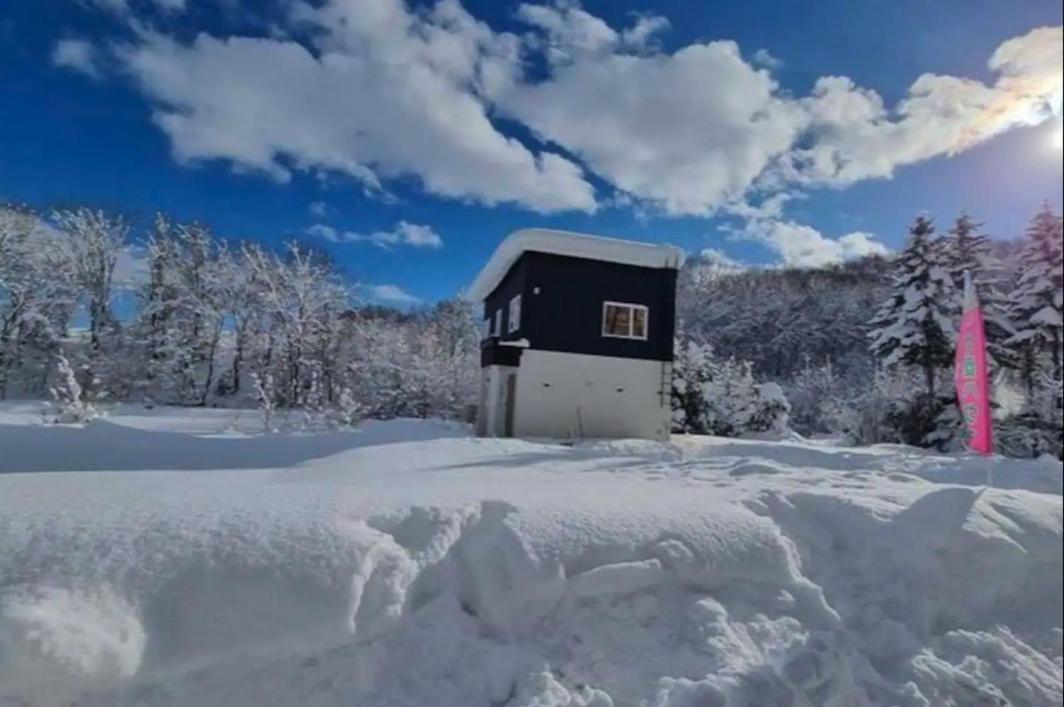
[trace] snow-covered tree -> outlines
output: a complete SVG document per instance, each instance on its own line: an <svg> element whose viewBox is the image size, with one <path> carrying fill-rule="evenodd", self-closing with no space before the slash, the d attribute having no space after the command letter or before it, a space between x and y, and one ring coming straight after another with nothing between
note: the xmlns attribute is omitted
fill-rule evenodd
<svg viewBox="0 0 1064 707"><path fill-rule="evenodd" d="M135 333L146 358L144 387L149 395L162 395L173 402L204 405L217 378L219 348L226 317L226 297L233 275L234 265L229 253L207 228L197 224L174 224L161 214L156 219L147 245L148 277L141 294L142 305Z"/></svg>
<svg viewBox="0 0 1064 707"><path fill-rule="evenodd" d="M182 334L177 324L180 294L175 276L181 255L171 220L163 214L157 214L148 237L146 251L148 275L139 293L140 305L134 334L141 357L142 378L137 386L147 400L170 395L177 386L173 378L174 362L178 357Z"/></svg>
<svg viewBox="0 0 1064 707"><path fill-rule="evenodd" d="M713 376L713 356L711 347L706 343L685 336L681 333L674 342L674 357L672 368L671 401L673 432L704 433L706 429L704 414L706 403L704 397L704 386L709 383Z"/></svg>
<svg viewBox="0 0 1064 707"><path fill-rule="evenodd" d="M277 407L273 377L268 373L262 376L252 372L251 377L256 399L263 421L264 431L268 433L275 431L273 418L274 412Z"/></svg>
<svg viewBox="0 0 1064 707"><path fill-rule="evenodd" d="M55 381L50 391L57 413L52 417L53 422L62 424L83 423L95 418L98 414L95 406L92 402L85 399L82 388L78 382L74 370L64 355L60 354L56 356Z"/></svg>
<svg viewBox="0 0 1064 707"><path fill-rule="evenodd" d="M672 390L673 431L682 432L735 436L756 432L783 432L787 427L789 406L781 388L775 383L758 384L754 379L751 363L730 358L719 360L714 357L712 347L703 342L680 339L675 344Z"/></svg>
<svg viewBox="0 0 1064 707"><path fill-rule="evenodd" d="M975 222L968 214L962 214L954 223L947 236L938 241L943 251L944 261L949 270L955 293L953 315L958 322L963 308L965 273L969 273L979 297L983 313L988 352L993 368L1010 367L1015 366L1015 355L1007 342L1014 333L1008 318L1007 305L1005 294L1005 273L1004 266L997 257L990 237L981 232L982 224Z"/></svg>
<svg viewBox="0 0 1064 707"><path fill-rule="evenodd" d="M429 364L436 392L432 406L435 416L460 418L465 416L465 409L477 399L480 341L477 318L471 305L460 298L441 302L425 315L426 323L422 330L418 347L418 355Z"/></svg>
<svg viewBox="0 0 1064 707"><path fill-rule="evenodd" d="M225 320L231 324L232 344L228 371L225 380L219 384L219 392L228 395L238 395L241 390L243 370L252 345L254 327L260 312L257 306L258 294L244 251L226 247L221 250L219 267L219 290L220 304Z"/></svg>
<svg viewBox="0 0 1064 707"><path fill-rule="evenodd" d="M178 236L183 254L179 262L179 278L184 291L183 308L188 321L187 330L187 355L193 366L190 390L192 400L204 406L215 382L217 353L225 318L225 279L230 272L228 255L206 227L199 224L191 224L178 229Z"/></svg>
<svg viewBox="0 0 1064 707"><path fill-rule="evenodd" d="M1046 370L1037 370L1034 375L1033 393L1028 397L1022 410L1002 421L999 427L997 450L1010 456L1033 457L1048 454L1064 460L1064 386L1060 378L1055 378Z"/></svg>
<svg viewBox="0 0 1064 707"><path fill-rule="evenodd" d="M1054 379L1061 379L1062 311L1062 290L1064 286L1062 271L1062 219L1046 203L1026 229L1023 248L1019 257L1019 277L1016 287L1010 294L1009 320L1015 332L1008 342L1019 352L1021 374L1029 397L1034 397L1038 373L1047 367Z"/></svg>
<svg viewBox="0 0 1064 707"><path fill-rule="evenodd" d="M920 215L909 229L909 238L904 250L898 255L893 266L892 293L872 319L870 337L872 350L887 367L908 366L920 369L923 373L925 389L928 398L935 398L937 381L940 370L951 365L953 358L953 324L950 311L955 295L949 272L942 262L941 251L934 240L934 227L930 218Z"/></svg>
<svg viewBox="0 0 1064 707"><path fill-rule="evenodd" d="M81 207L73 209L56 211L52 215L53 223L66 235L59 242L69 264L70 270L84 297L89 320L90 344L95 351L99 349L104 330L117 325L111 309L114 285L114 272L119 258L125 247L129 228L124 218L100 210Z"/></svg>
<svg viewBox="0 0 1064 707"><path fill-rule="evenodd" d="M57 233L47 228L35 214L27 209L12 207L0 207L0 399L7 395L12 374L18 374L24 384L22 393L42 392L52 358L66 329L72 311L74 291L67 275L66 261L58 251Z"/></svg>
<svg viewBox="0 0 1064 707"><path fill-rule="evenodd" d="M914 388L919 388L920 374L914 369L903 367L888 369L881 367L861 381L860 385L841 391L826 401L825 412L831 431L843 433L854 444L901 443L911 440L912 443L923 444L927 432L925 423L915 424L908 414Z"/></svg>
<svg viewBox="0 0 1064 707"><path fill-rule="evenodd" d="M683 268L678 279L677 316L684 321L690 336L712 341L718 351L752 363L756 376L784 380L795 375L806 359L843 365L869 374L876 366L867 341L868 322L889 291L884 259L874 256L830 267L798 269L757 268L721 270L716 264L695 258Z"/></svg>
<svg viewBox="0 0 1064 707"><path fill-rule="evenodd" d="M790 420L793 429L803 434L824 433L835 431L832 426L833 404L837 403L840 397L851 393L853 382L842 379L833 363L829 360L819 365L806 358L804 365L786 386L786 398L791 405Z"/></svg>
<svg viewBox="0 0 1064 707"><path fill-rule="evenodd" d="M330 324L348 308L349 294L321 256L295 243L289 243L284 259L260 249L246 249L245 256L260 297L259 302L265 322L269 327L266 337L267 343L262 362L266 366L276 365L278 369L278 392L285 405L299 407L309 386L309 365L317 352L328 349L328 337L335 336L337 329ZM281 361L274 361L278 353Z"/></svg>

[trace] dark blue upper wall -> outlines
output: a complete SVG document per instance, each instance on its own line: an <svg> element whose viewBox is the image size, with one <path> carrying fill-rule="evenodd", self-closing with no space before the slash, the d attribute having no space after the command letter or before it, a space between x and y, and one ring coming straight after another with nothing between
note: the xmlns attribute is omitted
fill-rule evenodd
<svg viewBox="0 0 1064 707"><path fill-rule="evenodd" d="M488 319L493 319L495 312L501 309L502 313L501 334L500 339L520 339L523 335L520 330L512 334L507 334L508 326L508 310L510 300L518 294L522 294L522 300L528 299L525 295L528 266L527 259L523 255L514 264L495 288L485 300L483 318Z"/></svg>
<svg viewBox="0 0 1064 707"><path fill-rule="evenodd" d="M503 312L501 340L527 338L532 349L643 359L672 361L675 321L676 270L644 267L530 251L523 254L485 300L485 317L493 316L497 309ZM602 336L602 313L605 300L648 306L648 340L622 339ZM509 301L519 292L522 296L522 315L519 329L511 334L507 334Z"/></svg>

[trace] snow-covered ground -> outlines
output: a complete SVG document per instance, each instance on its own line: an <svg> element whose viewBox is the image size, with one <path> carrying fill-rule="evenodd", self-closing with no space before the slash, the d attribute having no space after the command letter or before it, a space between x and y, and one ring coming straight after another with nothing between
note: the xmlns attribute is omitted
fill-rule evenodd
<svg viewBox="0 0 1064 707"><path fill-rule="evenodd" d="M428 421L369 422L358 431L261 435L255 412L122 408L85 427L42 426L36 403L0 405L0 705L310 705L502 707L715 707L793 705L1054 705L1062 702L1062 529L1060 462L993 460L993 488L983 488L988 468L982 460L933 455L902 447L842 448L827 442L675 438L670 445L639 441L590 442L571 447L545 442L471 438L460 425Z"/></svg>

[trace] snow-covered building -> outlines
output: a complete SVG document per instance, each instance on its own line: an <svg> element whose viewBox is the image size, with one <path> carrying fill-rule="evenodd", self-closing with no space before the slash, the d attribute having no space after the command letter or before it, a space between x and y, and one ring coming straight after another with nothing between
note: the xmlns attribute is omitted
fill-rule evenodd
<svg viewBox="0 0 1064 707"><path fill-rule="evenodd" d="M670 428L670 392L674 334L676 276L685 255L677 248L543 229L523 229L508 235L470 286L469 297L484 303L478 433L482 435L569 438L633 437L666 439Z"/></svg>

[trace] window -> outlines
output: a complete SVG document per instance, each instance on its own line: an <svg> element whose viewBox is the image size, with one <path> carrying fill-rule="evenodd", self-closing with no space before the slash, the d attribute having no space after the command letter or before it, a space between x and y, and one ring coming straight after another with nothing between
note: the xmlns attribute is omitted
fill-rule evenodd
<svg viewBox="0 0 1064 707"><path fill-rule="evenodd" d="M491 334L491 326L492 322L491 318L485 318L482 323L481 330L481 338L484 339L490 338Z"/></svg>
<svg viewBox="0 0 1064 707"><path fill-rule="evenodd" d="M496 310L493 321L491 336L496 337L501 336L502 312L501 308L500 310Z"/></svg>
<svg viewBox="0 0 1064 707"><path fill-rule="evenodd" d="M647 340L647 330L648 308L643 305L612 302L604 302L603 311L602 336L609 337Z"/></svg>
<svg viewBox="0 0 1064 707"><path fill-rule="evenodd" d="M521 295L519 294L511 298L509 305L507 332L512 333L518 330L520 326L521 310Z"/></svg>

